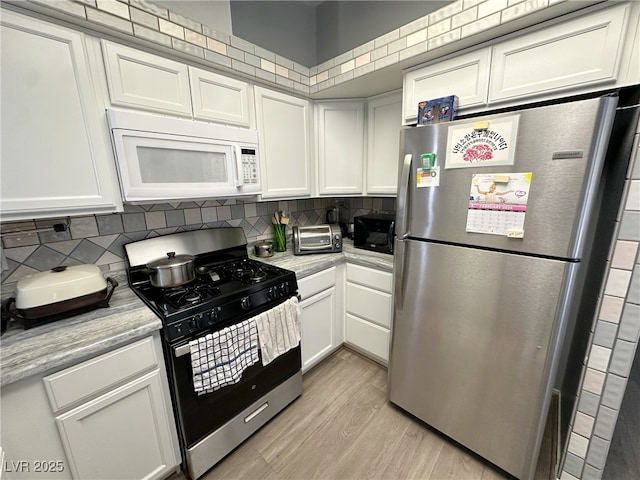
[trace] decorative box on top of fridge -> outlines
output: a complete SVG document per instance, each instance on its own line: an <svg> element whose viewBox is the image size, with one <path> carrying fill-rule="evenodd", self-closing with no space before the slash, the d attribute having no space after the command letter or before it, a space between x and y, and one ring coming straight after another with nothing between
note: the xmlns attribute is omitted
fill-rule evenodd
<svg viewBox="0 0 640 480"><path fill-rule="evenodd" d="M455 118L458 107L458 97L454 95L429 100L418 102L418 110L417 125L419 126L436 123L451 121Z"/></svg>

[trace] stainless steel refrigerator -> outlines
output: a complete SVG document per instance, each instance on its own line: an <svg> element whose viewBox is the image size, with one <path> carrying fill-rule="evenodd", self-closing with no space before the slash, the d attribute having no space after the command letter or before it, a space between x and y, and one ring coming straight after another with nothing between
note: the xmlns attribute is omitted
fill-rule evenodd
<svg viewBox="0 0 640 480"><path fill-rule="evenodd" d="M552 393L566 371L571 341L566 338L575 332L583 295L589 286L587 257L592 254L603 196L603 167L616 112L617 96L603 97L404 129L401 133L401 164L397 208L394 266L395 304L389 367L389 397L390 401L519 479L533 478Z"/></svg>

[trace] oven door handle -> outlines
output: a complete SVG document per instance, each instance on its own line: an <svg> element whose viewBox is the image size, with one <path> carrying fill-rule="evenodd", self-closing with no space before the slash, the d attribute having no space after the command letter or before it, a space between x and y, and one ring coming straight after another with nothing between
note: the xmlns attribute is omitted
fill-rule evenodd
<svg viewBox="0 0 640 480"><path fill-rule="evenodd" d="M187 345L182 345L175 348L174 349L174 356L177 358L186 355L190 353L190 348L189 344L185 344Z"/></svg>

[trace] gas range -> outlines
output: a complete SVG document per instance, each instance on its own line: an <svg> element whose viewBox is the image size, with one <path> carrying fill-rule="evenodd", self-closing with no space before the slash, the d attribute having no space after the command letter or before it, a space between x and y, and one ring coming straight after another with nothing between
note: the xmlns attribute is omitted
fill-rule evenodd
<svg viewBox="0 0 640 480"><path fill-rule="evenodd" d="M228 362L217 357L224 351L242 356L244 345L234 344L233 335L227 336L235 324L257 323L251 318L267 311L267 317L282 319L283 309L296 302L297 284L295 273L248 257L246 239L242 228L233 227L182 232L133 242L124 246L127 258L129 286L162 321L163 348L173 406L175 410L184 467L191 479L197 479L302 393L301 354L300 343L265 364L260 360L246 367L237 381L204 394L194 388L192 346L222 338L207 353L215 363L212 372ZM162 288L152 285L148 264L158 259L174 258L179 255L190 256L189 261L194 270L184 277L194 280L178 287ZM259 345L259 359L263 352ZM168 252L176 252L173 258Z"/></svg>
<svg viewBox="0 0 640 480"><path fill-rule="evenodd" d="M216 229L210 231L206 230L158 237L126 245L130 265L129 282L132 289L163 321L165 338L169 343L215 327L222 328L250 314L255 315L297 293L297 284L294 272L259 261L248 258L245 239L242 233L241 245L216 251L219 230L225 230L224 234L232 234L234 229ZM187 284L177 287L165 288L153 287L145 266L158 249L153 243L160 243L162 250L176 250L195 256L195 279ZM147 244L145 249L137 249L133 247L143 243Z"/></svg>

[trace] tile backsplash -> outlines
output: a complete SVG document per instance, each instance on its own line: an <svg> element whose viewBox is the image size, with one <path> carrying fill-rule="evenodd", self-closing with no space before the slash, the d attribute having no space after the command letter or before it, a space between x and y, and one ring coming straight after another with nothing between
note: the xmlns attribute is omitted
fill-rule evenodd
<svg viewBox="0 0 640 480"><path fill-rule="evenodd" d="M395 213L395 198L358 197L341 199L329 198L258 202L245 200L213 200L164 204L140 205L125 205L124 213L28 221L2 224L2 285L10 284L29 274L50 269L57 266L93 263L98 265L105 271L125 269L123 244L145 238L190 230L224 227L242 227L250 245L256 241L272 238L271 218L276 210L287 212L290 218L289 236L293 225L315 225L325 223L325 212L339 201L342 220L348 222L356 215L377 212ZM66 231L55 231L52 226L57 223L67 224Z"/></svg>

